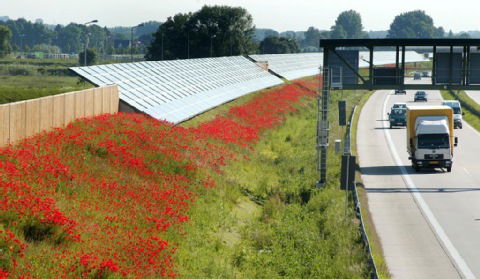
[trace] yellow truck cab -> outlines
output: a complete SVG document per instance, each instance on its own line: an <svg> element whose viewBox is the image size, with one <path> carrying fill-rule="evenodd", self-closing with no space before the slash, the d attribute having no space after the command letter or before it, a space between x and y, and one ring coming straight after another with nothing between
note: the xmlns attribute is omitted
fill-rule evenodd
<svg viewBox="0 0 480 279"><path fill-rule="evenodd" d="M453 109L448 106L407 106L407 113L406 117L407 123L407 150L414 170L418 172L422 168L446 168L450 173L453 163L453 147L457 145L458 140L454 136Z"/></svg>

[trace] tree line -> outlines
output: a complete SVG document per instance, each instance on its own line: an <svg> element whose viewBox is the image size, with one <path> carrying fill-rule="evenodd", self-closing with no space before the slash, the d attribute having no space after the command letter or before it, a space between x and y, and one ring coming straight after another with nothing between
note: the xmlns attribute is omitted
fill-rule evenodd
<svg viewBox="0 0 480 279"><path fill-rule="evenodd" d="M340 39L369 38L368 33L364 30L361 15L352 9L339 14L334 24L329 30L320 30L312 26L303 32L288 31L281 34L273 30L264 29L262 41L255 40L255 32L259 33L253 23L253 18L247 10L240 7L218 6L204 6L199 11L192 13L179 13L168 18L166 22L162 24L158 22L148 22L135 30L135 35L143 44L148 46L145 57L149 60L181 59L240 55L256 53L294 53L302 51L317 51L320 39ZM24 19L17 19L0 23L0 56L8 54L12 50L76 53L82 51L88 35L89 46L104 54L110 54L114 53L112 40L117 39L123 39L127 42L130 38L130 27L107 28L94 25L72 24L51 26L38 22L33 23ZM416 10L403 13L395 17L385 36L389 38L433 38L454 37L469 38L467 33L455 34L451 31L447 33L443 27L436 27L432 18L423 11ZM129 45L123 49L123 53L129 53Z"/></svg>
<svg viewBox="0 0 480 279"><path fill-rule="evenodd" d="M89 47L94 49L98 52L104 54L129 53L129 46L124 44L124 49L114 49L114 41L119 40L130 41L130 27L118 27L110 28L104 27L94 24L87 26L83 24L71 23L67 25L49 25L38 22L32 22L21 18L16 20L8 20L4 22L0 22L0 25L10 30L8 38L9 50L29 52L32 51L40 51L48 53L78 53L83 50L88 37ZM134 29L134 37L145 45L150 44L151 38L151 33L158 29L159 22L150 21L145 23L141 27ZM6 43L7 39L7 35L0 35L0 42ZM6 52L4 49L0 51Z"/></svg>

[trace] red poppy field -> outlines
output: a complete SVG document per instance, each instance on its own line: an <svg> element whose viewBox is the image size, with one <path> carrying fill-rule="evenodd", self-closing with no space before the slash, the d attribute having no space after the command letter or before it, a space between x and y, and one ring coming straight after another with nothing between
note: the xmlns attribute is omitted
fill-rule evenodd
<svg viewBox="0 0 480 279"><path fill-rule="evenodd" d="M17 145L0 149L0 278L16 278L73 277L82 278L129 277L138 278L179 276L175 257L180 239L188 237L182 227L190 221L189 209L196 201L202 191L215 191L216 182L210 174L221 173L224 166L235 160L247 160L238 156L236 149L252 149L265 130L272 129L284 121L288 115L296 111L296 105L302 98L314 98L314 93L306 88L315 88L311 82L303 81L264 92L245 104L233 107L227 113L194 127L186 128L155 120L142 115L128 114L104 115L96 118L77 121L67 127L29 139Z"/></svg>

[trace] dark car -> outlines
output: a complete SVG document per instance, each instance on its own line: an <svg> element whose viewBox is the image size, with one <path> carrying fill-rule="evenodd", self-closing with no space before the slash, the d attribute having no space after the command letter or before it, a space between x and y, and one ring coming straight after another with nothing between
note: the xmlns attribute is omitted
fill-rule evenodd
<svg viewBox="0 0 480 279"><path fill-rule="evenodd" d="M390 128L394 127L395 126L406 126L406 109L404 108L392 108L389 114L388 113L389 118Z"/></svg>
<svg viewBox="0 0 480 279"><path fill-rule="evenodd" d="M421 77L421 73L417 72L415 72L413 76L414 78L414 80L421 80L422 76Z"/></svg>
<svg viewBox="0 0 480 279"><path fill-rule="evenodd" d="M425 101L426 103L427 99L427 95L425 91L417 91L415 94L414 98L414 102L421 101Z"/></svg>
<svg viewBox="0 0 480 279"><path fill-rule="evenodd" d="M406 90L402 89L396 89L395 92L395 94L406 94Z"/></svg>

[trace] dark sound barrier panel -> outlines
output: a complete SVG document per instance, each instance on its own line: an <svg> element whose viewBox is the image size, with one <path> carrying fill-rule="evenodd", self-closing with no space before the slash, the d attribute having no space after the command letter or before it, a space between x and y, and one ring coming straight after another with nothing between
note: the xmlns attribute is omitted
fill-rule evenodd
<svg viewBox="0 0 480 279"><path fill-rule="evenodd" d="M404 78L403 72L400 68L398 71L398 76L397 78L396 70L395 68L387 67L379 67L374 69L373 78L375 86L376 85L399 85L404 83L402 82Z"/></svg>
<svg viewBox="0 0 480 279"><path fill-rule="evenodd" d="M351 70L334 52L330 52L328 61L331 72L332 81L332 85L339 84L339 83L344 84L351 85L358 84L358 78L354 71ZM337 50L338 55L342 57L354 70L358 72L359 66L359 50Z"/></svg>
<svg viewBox="0 0 480 279"><path fill-rule="evenodd" d="M480 53L470 53L470 57L469 74L468 76L469 80L469 84L480 84Z"/></svg>
<svg viewBox="0 0 480 279"><path fill-rule="evenodd" d="M450 84L450 52L442 52L436 54L435 75L437 84ZM451 82L453 84L462 84L462 70L463 72L462 65L463 64L462 57L462 53L452 53Z"/></svg>

